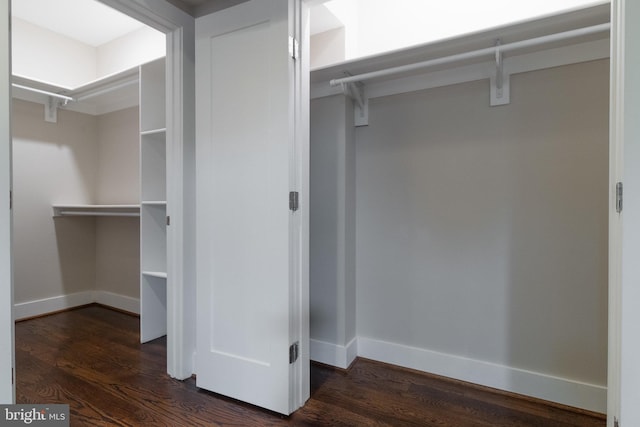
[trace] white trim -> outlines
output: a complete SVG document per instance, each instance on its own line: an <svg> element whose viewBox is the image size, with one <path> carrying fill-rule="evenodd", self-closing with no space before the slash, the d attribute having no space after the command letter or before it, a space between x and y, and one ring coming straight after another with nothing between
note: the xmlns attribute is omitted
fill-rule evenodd
<svg viewBox="0 0 640 427"><path fill-rule="evenodd" d="M5 404L15 403L15 393L14 370L15 363L14 352L14 331L12 317L13 288L12 283L12 213L7 195L11 190L11 92L10 87L11 53L10 15L11 0L0 0L0 194L4 195L0 199L0 366L0 403Z"/></svg>
<svg viewBox="0 0 640 427"><path fill-rule="evenodd" d="M168 165L167 212L171 217L171 225L168 229L168 251L167 314L167 371L170 376L179 379L189 378L194 370L191 355L195 349L195 319L193 315L195 303L194 250L195 231L192 224L194 217L195 201L186 189L194 183L192 175L194 151L194 109L195 105L194 66L194 18L166 1L134 0L99 0L103 3L158 30L167 34L167 136L171 149L171 160Z"/></svg>
<svg viewBox="0 0 640 427"><path fill-rule="evenodd" d="M609 308L608 319L608 380L607 425L613 427L615 419L620 419L621 411L621 397L622 311L622 244L623 232L622 216L615 211L616 199L615 190L616 182L622 182L624 161L623 152L624 120L624 61L625 57L624 52L625 41L624 34L625 25L623 12L625 5L624 1L613 0L611 6L611 20L612 24L611 37L610 86L610 94L609 121L610 125L609 154L609 256L608 299Z"/></svg>
<svg viewBox="0 0 640 427"><path fill-rule="evenodd" d="M94 302L107 306L123 310L135 314L140 314L140 299L127 296L106 291L94 291Z"/></svg>
<svg viewBox="0 0 640 427"><path fill-rule="evenodd" d="M353 362L356 358L358 354L357 338L353 338L346 346L342 346L318 340L310 339L310 359L313 361L344 369L347 369Z"/></svg>
<svg viewBox="0 0 640 427"><path fill-rule="evenodd" d="M607 397L607 387L586 383L483 361L423 349L399 344L358 337L358 356L404 367L414 369L486 386L601 413L606 413Z"/></svg>
<svg viewBox="0 0 640 427"><path fill-rule="evenodd" d="M14 304L14 315L15 320L19 320L31 317L38 316L54 312L84 305L90 304L94 302L94 291L85 291L76 293L47 298Z"/></svg>
<svg viewBox="0 0 640 427"><path fill-rule="evenodd" d="M139 314L139 299L126 296L105 291L84 291L81 292L36 300L14 304L14 320L19 320L51 313L93 303L97 303L136 314Z"/></svg>
<svg viewBox="0 0 640 427"><path fill-rule="evenodd" d="M458 67L402 78L391 79L380 82L366 83L365 95L368 99L422 90L485 79L489 80L495 72L495 62L484 62L471 65ZM505 58L504 63L505 74L510 75L577 63L609 58L609 38L573 45ZM328 81L312 83L311 92L311 98L314 99L343 93L339 87L331 87Z"/></svg>
<svg viewBox="0 0 640 427"><path fill-rule="evenodd" d="M192 25L194 18L179 8L166 1L132 0L99 0L100 2L129 16L161 32L170 33L181 27Z"/></svg>
<svg viewBox="0 0 640 427"><path fill-rule="evenodd" d="M309 234L310 230L309 213L310 118L310 49L310 10L305 1L296 0L290 3L290 24L289 35L298 41L298 57L293 62L293 106L294 110L293 131L294 152L291 159L295 171L292 182L293 188L299 190L301 206L293 224L295 231L297 242L289 248L297 253L294 257L297 264L294 270L297 276L293 284L295 291L289 293L295 300L290 303L292 320L294 324L292 330L300 344L300 360L293 367L292 387L294 396L290 398L290 409L301 408L310 397L311 388L310 359L310 331L309 308L310 303L309 286ZM292 9L295 16L291 16Z"/></svg>
<svg viewBox="0 0 640 427"><path fill-rule="evenodd" d="M171 227L167 228L168 249L167 258L168 279L167 284L167 322L168 342L167 363L168 373L174 378L185 379L191 376L195 369L191 355L196 346L195 335L195 267L193 216L195 207L194 188L189 188L195 185L194 169L195 157L195 104L184 100L195 100L195 66L187 58L194 58L194 24L192 23L167 35L167 51L175 52L171 61L167 63L167 81L175 84L167 86L167 131L168 151L167 176L173 177L167 183L167 213L171 219ZM185 217L192 219L185 221Z"/></svg>

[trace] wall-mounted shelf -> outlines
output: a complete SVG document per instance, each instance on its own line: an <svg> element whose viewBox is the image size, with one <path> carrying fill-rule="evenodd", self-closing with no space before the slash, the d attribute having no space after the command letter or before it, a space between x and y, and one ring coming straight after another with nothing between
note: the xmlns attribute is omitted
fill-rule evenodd
<svg viewBox="0 0 640 427"><path fill-rule="evenodd" d="M166 128L161 128L157 129L153 129L139 132L142 137L143 136L159 134L165 134L166 132Z"/></svg>
<svg viewBox="0 0 640 427"><path fill-rule="evenodd" d="M74 216L92 216L96 217L100 216L121 217L140 217L140 205L135 204L127 205L111 205L75 204L73 205L53 205L53 217Z"/></svg>
<svg viewBox="0 0 640 427"><path fill-rule="evenodd" d="M592 6L540 17L412 46L384 53L357 58L312 69L310 75L311 99L342 94L352 99L354 104L354 126L364 126L368 124L368 99L412 92L479 80L487 80L490 88L489 104L493 107L510 103L510 76L535 70L606 58L610 55L610 5L604 1Z"/></svg>
<svg viewBox="0 0 640 427"><path fill-rule="evenodd" d="M143 271L140 273L144 276L159 278L163 279L167 279L167 274L166 272L150 271Z"/></svg>
<svg viewBox="0 0 640 427"><path fill-rule="evenodd" d="M12 95L15 98L44 104L46 109L45 120L52 122L57 122L57 108L62 107L69 110L94 115L99 115L135 106L139 104L138 94L139 90L139 66L104 77L75 88L65 87L24 76L12 75L12 82L13 86Z"/></svg>

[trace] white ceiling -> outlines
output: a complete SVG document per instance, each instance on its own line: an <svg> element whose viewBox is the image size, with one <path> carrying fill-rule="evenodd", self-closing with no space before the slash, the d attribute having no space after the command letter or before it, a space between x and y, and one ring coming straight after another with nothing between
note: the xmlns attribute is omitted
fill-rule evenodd
<svg viewBox="0 0 640 427"><path fill-rule="evenodd" d="M91 46L96 47L143 27L142 23L116 11L96 0L12 0L12 15L30 23L63 35ZM342 26L341 21L322 4L312 7L311 28L311 34L315 34ZM182 0L182 2L194 6L203 4L208 0Z"/></svg>
<svg viewBox="0 0 640 427"><path fill-rule="evenodd" d="M12 0L12 15L30 23L66 36L91 46L96 47L143 27L142 23L122 14L95 0Z"/></svg>

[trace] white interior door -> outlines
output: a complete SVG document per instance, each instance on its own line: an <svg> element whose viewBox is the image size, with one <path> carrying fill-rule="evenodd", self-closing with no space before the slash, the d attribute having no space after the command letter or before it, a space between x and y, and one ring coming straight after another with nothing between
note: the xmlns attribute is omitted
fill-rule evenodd
<svg viewBox="0 0 640 427"><path fill-rule="evenodd" d="M297 0L254 0L198 19L196 23L196 131L197 229L197 386L281 413L290 414L308 400L308 307L308 282L305 265L306 202L297 210L290 210L289 196L292 191L305 195L304 186L308 169L304 166L309 122L300 116L309 98L301 93L309 73L302 73L301 59L293 59L290 38L300 31L301 2ZM290 347L298 342L298 360L290 364Z"/></svg>
<svg viewBox="0 0 640 427"><path fill-rule="evenodd" d="M10 86L10 0L0 0L0 355L0 403L13 403L14 399L13 370L13 356L14 352L13 337L14 326L13 321L12 296L11 251L11 219L9 194L11 189L11 146L10 113L11 103Z"/></svg>
<svg viewBox="0 0 640 427"><path fill-rule="evenodd" d="M640 28L637 24L640 19L640 2L633 0L613 0L612 5L612 28L611 79L612 85L611 120L611 154L610 158L612 201L614 207L616 182L622 182L624 195L622 209L619 214L613 210L610 215L609 344L608 418L608 425L613 427L618 420L621 426L631 426L640 425L640 319L640 231L640 121L640 85L637 77L640 73L640 50L637 43L640 38Z"/></svg>

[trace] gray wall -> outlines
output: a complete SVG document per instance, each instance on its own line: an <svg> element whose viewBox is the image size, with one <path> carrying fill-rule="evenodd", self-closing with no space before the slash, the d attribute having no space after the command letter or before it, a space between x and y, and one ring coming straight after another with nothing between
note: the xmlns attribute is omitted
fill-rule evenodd
<svg viewBox="0 0 640 427"><path fill-rule="evenodd" d="M52 217L52 204L104 203L108 204L139 203L139 164L138 107L98 116L58 109L58 123L44 122L44 109L42 105L14 99L12 114L13 148L13 189L14 196L13 233L15 303L24 303L81 292L99 290L139 299L139 223L137 218Z"/></svg>
<svg viewBox="0 0 640 427"><path fill-rule="evenodd" d="M310 338L344 347L355 337L355 150L352 104L343 95L314 100L311 105L310 175Z"/></svg>
<svg viewBox="0 0 640 427"><path fill-rule="evenodd" d="M596 61L511 76L511 105L489 108L488 82L482 81L375 99L370 101L369 126L356 129L356 221L357 335L596 384L606 385L607 359L608 121L608 61Z"/></svg>
<svg viewBox="0 0 640 427"><path fill-rule="evenodd" d="M13 100L12 118L13 148L13 237L14 303L21 303L94 289L96 253L95 222L94 218L52 218L52 203L92 203L95 196L98 164L98 146L97 141L98 117L59 109L58 114L58 123L47 123L44 119L44 106L20 100Z"/></svg>
<svg viewBox="0 0 640 427"><path fill-rule="evenodd" d="M96 202L100 204L138 204L140 199L140 163L139 132L139 107L132 107L98 116L98 175L96 197ZM140 295L140 228L138 218L109 217L96 219L96 289L138 299Z"/></svg>

